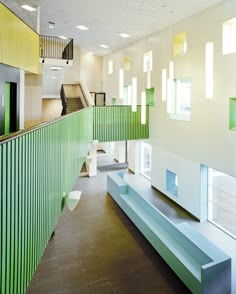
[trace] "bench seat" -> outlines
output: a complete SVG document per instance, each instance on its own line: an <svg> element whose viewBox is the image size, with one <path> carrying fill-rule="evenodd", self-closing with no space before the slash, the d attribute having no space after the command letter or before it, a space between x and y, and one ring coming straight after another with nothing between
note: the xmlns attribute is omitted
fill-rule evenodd
<svg viewBox="0 0 236 294"><path fill-rule="evenodd" d="M129 186L125 181L122 174L116 174L112 173L107 175L107 186L108 192L157 251L179 277L193 293L230 293L231 285L231 259L211 242L187 223L183 223L176 225L172 222L155 207L138 193L134 188Z"/></svg>

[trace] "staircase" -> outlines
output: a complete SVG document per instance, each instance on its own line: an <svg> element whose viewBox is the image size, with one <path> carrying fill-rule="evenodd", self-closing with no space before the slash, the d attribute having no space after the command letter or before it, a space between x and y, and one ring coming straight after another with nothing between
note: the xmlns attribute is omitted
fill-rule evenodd
<svg viewBox="0 0 236 294"><path fill-rule="evenodd" d="M82 109L85 107L83 105L80 97L73 98L67 97L67 109L66 113L68 114Z"/></svg>
<svg viewBox="0 0 236 294"><path fill-rule="evenodd" d="M61 88L61 97L63 109L61 115L63 115L71 113L82 109L86 107L94 106L94 102L86 86L83 82L82 83L81 81L76 84L63 84Z"/></svg>

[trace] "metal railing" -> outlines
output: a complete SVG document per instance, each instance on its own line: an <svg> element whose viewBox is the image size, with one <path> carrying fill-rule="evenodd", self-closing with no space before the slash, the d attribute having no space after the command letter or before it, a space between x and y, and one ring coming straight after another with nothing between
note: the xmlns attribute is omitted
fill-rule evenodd
<svg viewBox="0 0 236 294"><path fill-rule="evenodd" d="M61 37L48 36L40 35L40 57L44 59L45 58L61 59L68 60L73 60L73 39L69 38L65 39L59 38Z"/></svg>

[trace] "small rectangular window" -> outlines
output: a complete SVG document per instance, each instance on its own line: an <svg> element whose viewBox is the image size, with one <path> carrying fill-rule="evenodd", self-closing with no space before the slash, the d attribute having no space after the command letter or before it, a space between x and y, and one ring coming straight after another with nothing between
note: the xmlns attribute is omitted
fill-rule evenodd
<svg viewBox="0 0 236 294"><path fill-rule="evenodd" d="M229 129L232 130L236 131L236 98L230 98L230 106L229 104L230 109L229 122Z"/></svg>
<svg viewBox="0 0 236 294"><path fill-rule="evenodd" d="M177 79L175 80L176 92L176 114L187 115L191 115L191 83L189 80L185 79Z"/></svg>
<svg viewBox="0 0 236 294"><path fill-rule="evenodd" d="M185 31L174 36L173 43L173 57L181 56L186 54L187 52L187 34Z"/></svg>
<svg viewBox="0 0 236 294"><path fill-rule="evenodd" d="M173 119L189 121L191 120L191 80L186 78L179 78L172 80L173 79L168 79L168 85L167 106L167 113L169 113L170 118Z"/></svg>
<svg viewBox="0 0 236 294"><path fill-rule="evenodd" d="M224 24L223 25L223 55L229 54L235 52L236 52L236 17L222 23Z"/></svg>
<svg viewBox="0 0 236 294"><path fill-rule="evenodd" d="M125 56L124 59L124 70L126 71L130 71L131 61L129 56Z"/></svg>
<svg viewBox="0 0 236 294"><path fill-rule="evenodd" d="M176 197L178 196L178 176L173 172L167 169L166 172L166 190L171 194Z"/></svg>

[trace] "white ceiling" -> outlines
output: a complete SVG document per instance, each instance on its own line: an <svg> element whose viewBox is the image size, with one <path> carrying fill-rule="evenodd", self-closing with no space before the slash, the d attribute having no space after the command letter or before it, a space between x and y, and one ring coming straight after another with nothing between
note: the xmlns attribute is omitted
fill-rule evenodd
<svg viewBox="0 0 236 294"><path fill-rule="evenodd" d="M75 44L85 51L91 51L99 55L103 55L129 45L138 40L144 37L182 20L222 1L223 0L121 0L66 0L53 0L0 0L35 30L37 26L37 12L28 12L19 6L26 4L35 6L40 5L40 34L56 36L62 35L73 38ZM76 28L77 25L84 25L90 29L86 31L82 31ZM117 35L120 33L126 33L130 35L130 38L124 39ZM55 29L49 29L48 27L48 21L55 22ZM103 49L98 46L102 44L109 45L110 49Z"/></svg>

